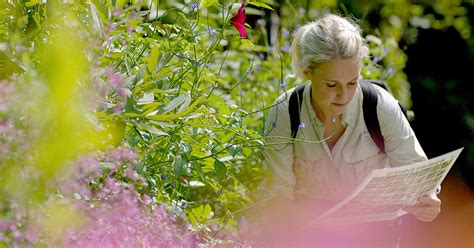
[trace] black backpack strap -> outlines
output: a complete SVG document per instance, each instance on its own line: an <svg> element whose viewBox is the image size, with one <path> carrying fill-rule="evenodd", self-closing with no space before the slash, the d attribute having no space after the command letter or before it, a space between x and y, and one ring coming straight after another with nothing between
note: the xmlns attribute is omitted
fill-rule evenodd
<svg viewBox="0 0 474 248"><path fill-rule="evenodd" d="M384 139L380 129L377 113L377 105L378 99L376 91L371 81L361 80L361 83L360 83L363 94L363 110L364 120L366 124L367 128L372 139L381 151L385 152L385 148Z"/></svg>
<svg viewBox="0 0 474 248"><path fill-rule="evenodd" d="M297 87L292 93L289 100L289 105L288 109L290 118L291 128L291 134L293 139L296 138L297 131L300 124L300 116L301 108L303 100L303 94L305 86L306 85L300 85L302 86Z"/></svg>
<svg viewBox="0 0 474 248"><path fill-rule="evenodd" d="M379 80L369 79L371 80L362 80L368 83L374 84L382 88L388 92L391 93L391 92L387 85L385 81ZM398 104L404 115L407 119L407 110L405 106L398 101Z"/></svg>

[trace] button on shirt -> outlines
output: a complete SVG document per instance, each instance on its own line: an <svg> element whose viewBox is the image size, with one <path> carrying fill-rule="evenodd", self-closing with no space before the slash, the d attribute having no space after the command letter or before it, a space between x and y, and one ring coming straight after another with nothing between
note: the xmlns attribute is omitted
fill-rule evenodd
<svg viewBox="0 0 474 248"><path fill-rule="evenodd" d="M387 91L375 85L378 97L377 113L381 129L385 142L386 153L382 152L373 141L364 122L362 105L363 95L359 84L356 90L355 94L341 118L345 130L331 151L325 142L318 142L324 139L324 125L317 117L312 107L310 93L312 84L307 84L304 90L304 95L300 114L301 124L295 140L291 139L291 127L288 106L291 90L277 98L276 104L270 111L266 125L266 139L267 145L264 151L263 166L271 172L271 180L262 197L267 198L280 197L292 199L296 196L309 200L339 201L349 194L369 173L373 169L406 165L426 160L426 156L398 104L397 100Z"/></svg>

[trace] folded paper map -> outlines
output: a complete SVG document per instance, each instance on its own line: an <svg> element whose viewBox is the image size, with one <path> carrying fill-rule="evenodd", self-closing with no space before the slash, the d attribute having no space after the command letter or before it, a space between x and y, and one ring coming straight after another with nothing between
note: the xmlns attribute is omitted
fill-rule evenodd
<svg viewBox="0 0 474 248"><path fill-rule="evenodd" d="M309 227L321 222L339 222L343 223L354 222L364 222L385 220L389 220L408 213L403 210L403 206L417 204L419 199L424 195L434 193L446 176L448 172L461 152L463 148L456 150L429 160L405 166L372 170L363 182L347 197L342 201L308 224Z"/></svg>

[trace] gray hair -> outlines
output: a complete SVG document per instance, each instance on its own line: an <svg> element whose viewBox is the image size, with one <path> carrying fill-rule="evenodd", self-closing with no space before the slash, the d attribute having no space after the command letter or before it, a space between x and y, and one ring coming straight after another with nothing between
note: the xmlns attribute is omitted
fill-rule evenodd
<svg viewBox="0 0 474 248"><path fill-rule="evenodd" d="M364 39L362 36L360 27L351 20L334 14L329 14L318 20L306 24L297 31L292 42L291 51L292 66L295 73L300 76L303 76L303 71L315 69L320 64L338 58L346 59L355 58L362 58L368 55L368 48Z"/></svg>

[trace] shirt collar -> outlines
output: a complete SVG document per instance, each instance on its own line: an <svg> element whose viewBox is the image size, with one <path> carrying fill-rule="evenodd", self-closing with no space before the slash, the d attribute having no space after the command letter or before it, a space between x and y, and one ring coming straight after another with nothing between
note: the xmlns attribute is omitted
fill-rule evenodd
<svg viewBox="0 0 474 248"><path fill-rule="evenodd" d="M361 92L360 85L357 85L357 88L355 92L353 97L348 105L347 109L346 110L342 115L342 122L348 125L354 126L355 124L356 115L358 112L360 93Z"/></svg>

